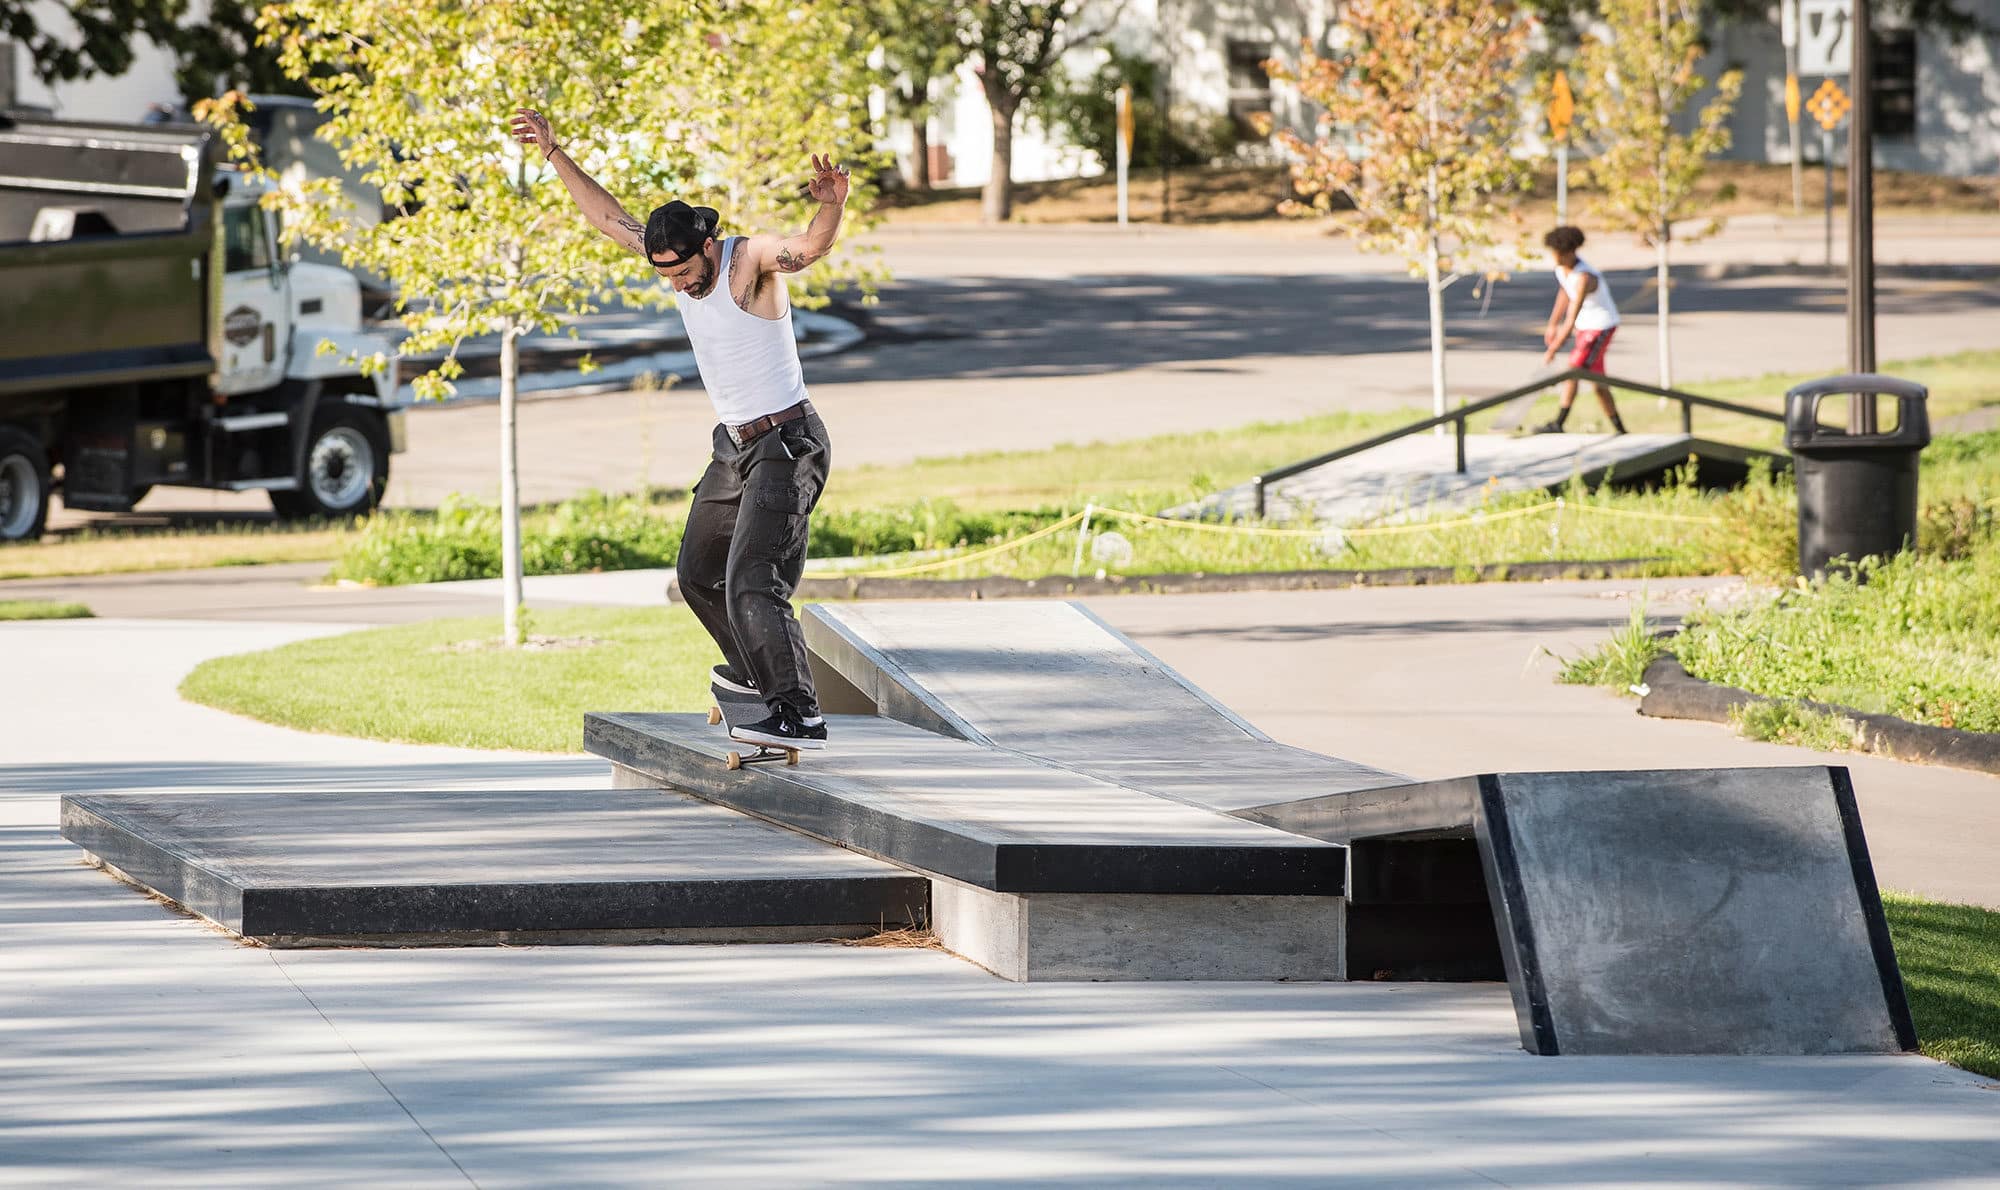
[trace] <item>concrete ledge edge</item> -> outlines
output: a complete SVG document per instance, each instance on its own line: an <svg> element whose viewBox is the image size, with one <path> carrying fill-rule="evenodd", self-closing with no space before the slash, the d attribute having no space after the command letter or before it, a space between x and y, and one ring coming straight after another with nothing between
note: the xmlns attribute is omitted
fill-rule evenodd
<svg viewBox="0 0 2000 1190"><path fill-rule="evenodd" d="M1915 723L1893 716L1813 701L1776 698L1702 680L1688 673L1670 653L1653 661L1641 679L1648 692L1641 699L1639 713L1652 717L1728 723L1732 708L1751 703L1798 702L1812 710L1847 717L1859 725L1859 750L1905 761L1917 761L2000 775L2000 733L1982 733Z"/></svg>

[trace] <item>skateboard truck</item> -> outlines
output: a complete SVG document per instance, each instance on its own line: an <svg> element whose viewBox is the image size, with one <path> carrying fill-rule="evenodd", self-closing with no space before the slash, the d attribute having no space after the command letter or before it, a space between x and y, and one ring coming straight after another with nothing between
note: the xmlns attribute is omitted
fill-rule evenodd
<svg viewBox="0 0 2000 1190"><path fill-rule="evenodd" d="M788 766L797 766L800 761L800 750L759 744L755 751L731 750L726 755L726 768L732 771L754 764L775 762L781 760ZM721 725L726 721L720 705L711 706L708 715L709 725Z"/></svg>

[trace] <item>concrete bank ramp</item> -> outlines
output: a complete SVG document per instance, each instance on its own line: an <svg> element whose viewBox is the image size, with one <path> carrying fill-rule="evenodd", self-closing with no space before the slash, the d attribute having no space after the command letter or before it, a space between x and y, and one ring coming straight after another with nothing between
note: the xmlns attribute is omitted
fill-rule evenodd
<svg viewBox="0 0 2000 1190"><path fill-rule="evenodd" d="M1403 776L1277 743L1077 603L1051 601L813 604L804 609L803 624L824 707L835 711L876 714L941 733L1054 761L1074 771L1224 813L1295 798L1409 783Z"/></svg>

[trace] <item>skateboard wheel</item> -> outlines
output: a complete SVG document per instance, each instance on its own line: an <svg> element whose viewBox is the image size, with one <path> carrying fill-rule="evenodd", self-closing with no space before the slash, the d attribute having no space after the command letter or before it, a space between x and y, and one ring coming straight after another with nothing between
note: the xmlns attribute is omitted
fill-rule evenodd
<svg viewBox="0 0 2000 1190"><path fill-rule="evenodd" d="M797 766L800 761L800 752L795 750L787 751L786 762L787 766Z"/></svg>
<svg viewBox="0 0 2000 1190"><path fill-rule="evenodd" d="M726 761L726 767L730 770L737 770L741 768L743 763L743 756L738 752L733 751L727 754Z"/></svg>
<svg viewBox="0 0 2000 1190"><path fill-rule="evenodd" d="M708 723L711 725L719 725L722 721L722 716L719 707L712 707L708 710Z"/></svg>

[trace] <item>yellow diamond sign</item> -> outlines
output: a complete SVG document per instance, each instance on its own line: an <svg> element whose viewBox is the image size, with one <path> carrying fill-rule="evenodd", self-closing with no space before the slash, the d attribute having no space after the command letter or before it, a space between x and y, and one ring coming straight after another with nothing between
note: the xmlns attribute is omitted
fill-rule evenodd
<svg viewBox="0 0 2000 1190"><path fill-rule="evenodd" d="M1558 72L1553 78L1552 95L1547 114L1553 138L1560 141L1564 139L1574 114L1574 103L1572 93L1564 73Z"/></svg>
<svg viewBox="0 0 2000 1190"><path fill-rule="evenodd" d="M1806 107L1825 130L1830 131L1840 124L1852 106L1850 98L1833 79L1825 79L1807 102Z"/></svg>

